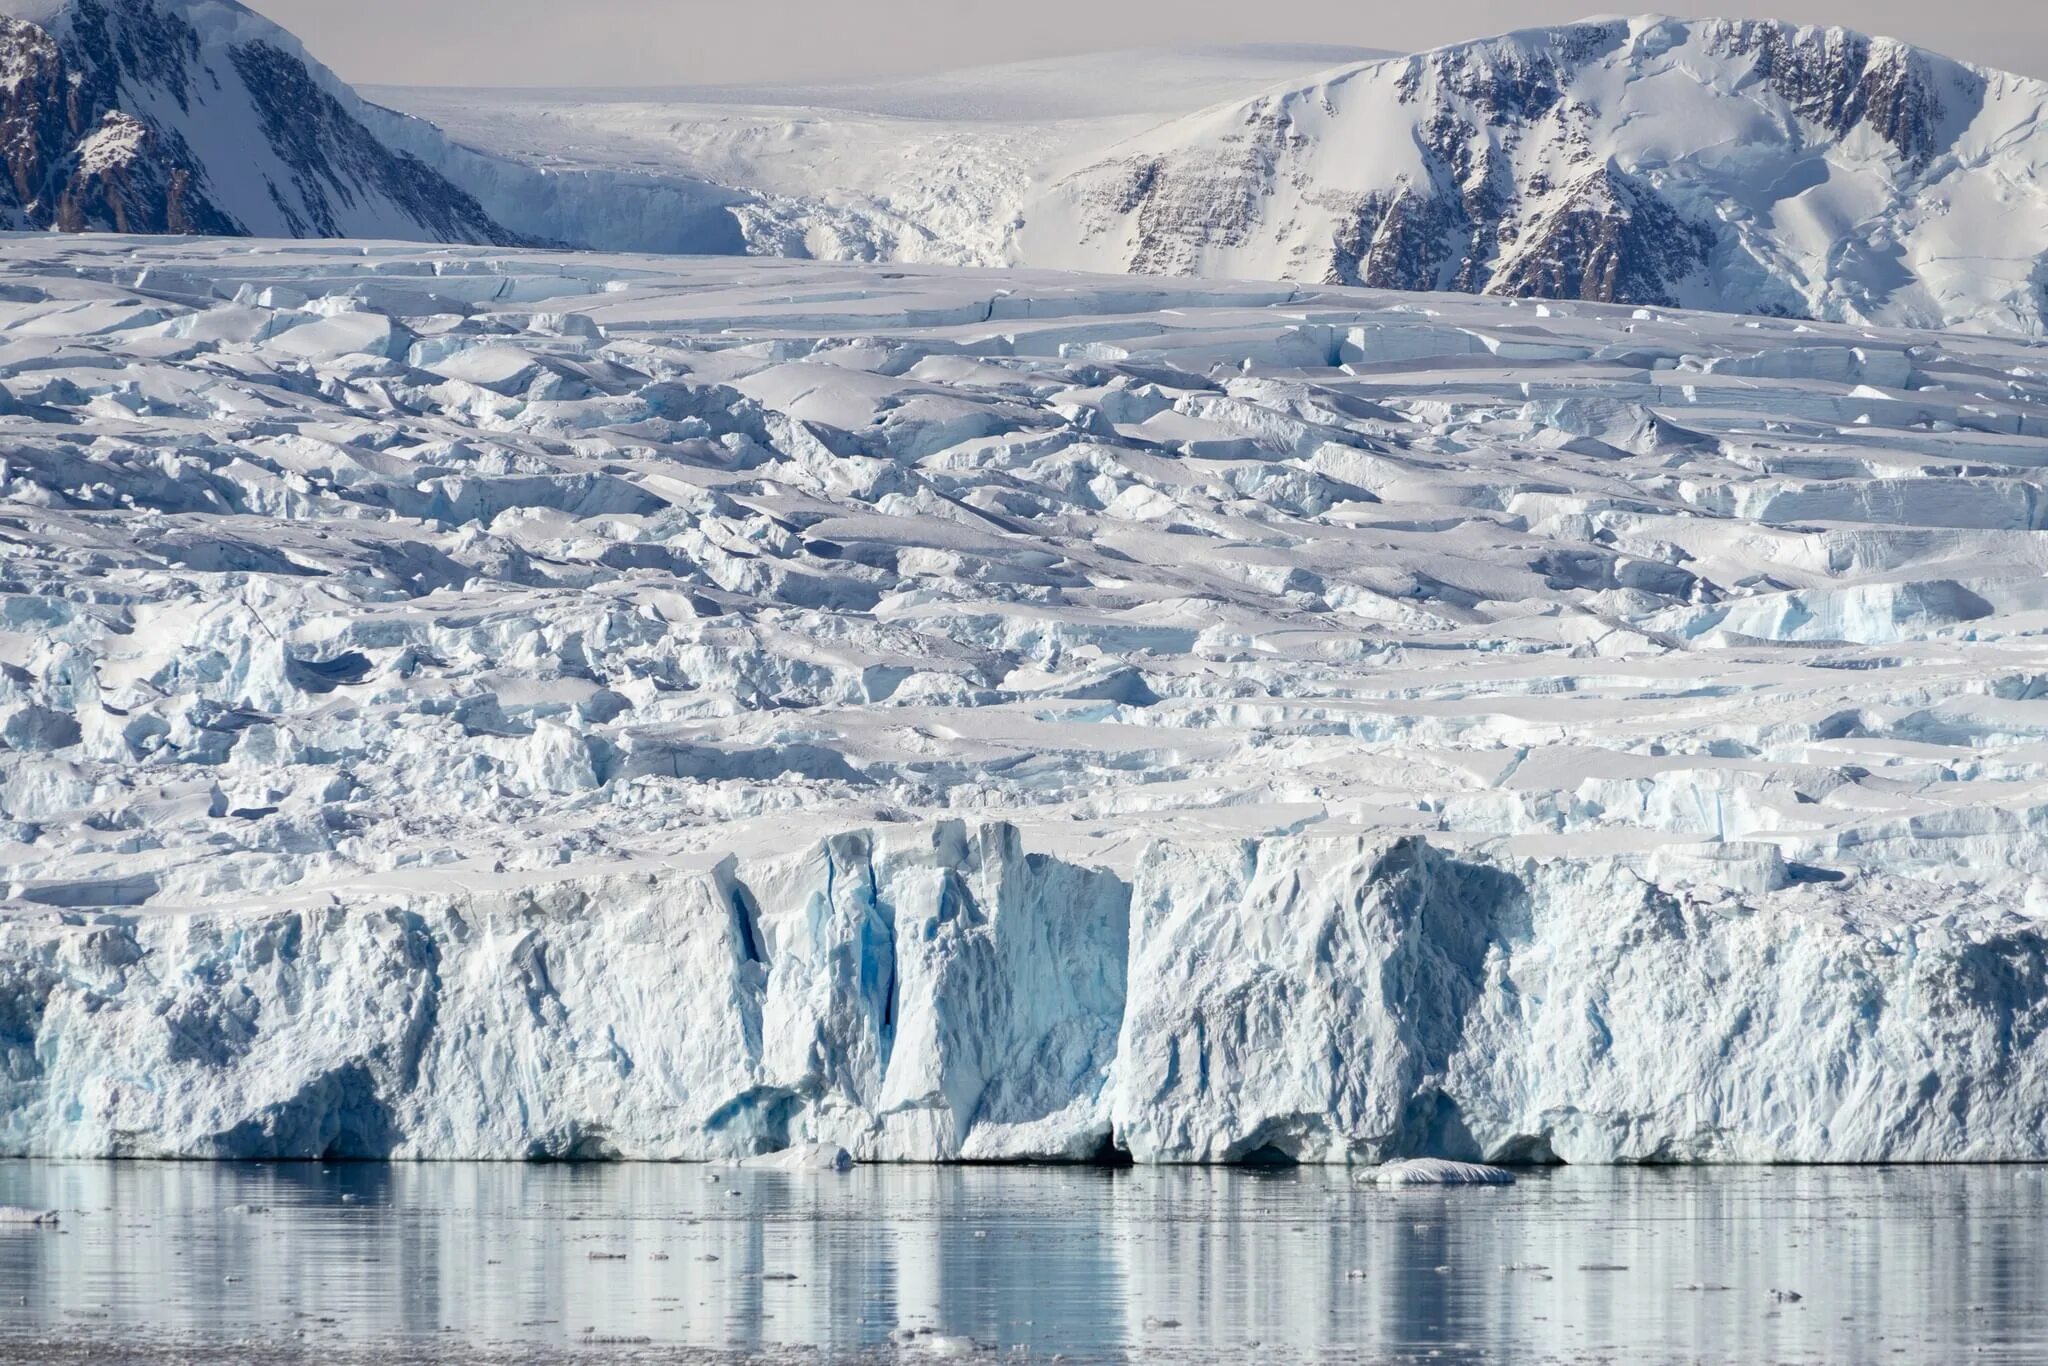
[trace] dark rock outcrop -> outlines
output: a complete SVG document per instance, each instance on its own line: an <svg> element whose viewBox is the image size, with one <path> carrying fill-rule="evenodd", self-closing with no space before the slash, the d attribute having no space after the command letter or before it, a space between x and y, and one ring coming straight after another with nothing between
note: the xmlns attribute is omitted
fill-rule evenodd
<svg viewBox="0 0 2048 1366"><path fill-rule="evenodd" d="M0 221L15 229L296 236L376 235L503 244L521 240L492 219L475 198L415 156L383 145L355 114L346 88L299 53L286 35L229 0L71 0L37 21L0 15Z"/></svg>
<svg viewBox="0 0 2048 1366"><path fill-rule="evenodd" d="M1324 283L1834 316L1871 316L1897 294L1917 316L1935 308L1900 241L1957 191L1914 187L1954 171L1960 139L1986 105L1987 74L1891 40L1763 20L1607 19L1525 31L1361 66L1166 126L1048 190L1046 221L1077 229L1085 264L1167 274L1278 276ZM1850 240L1816 241L1811 224L1829 220L1832 202L1790 214L1806 235L1778 221L1779 206L1838 178L1862 178L1861 198L1889 197L1891 203Z"/></svg>

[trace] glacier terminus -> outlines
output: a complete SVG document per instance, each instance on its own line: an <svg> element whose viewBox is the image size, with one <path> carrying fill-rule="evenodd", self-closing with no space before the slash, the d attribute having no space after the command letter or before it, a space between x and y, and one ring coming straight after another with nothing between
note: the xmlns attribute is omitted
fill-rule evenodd
<svg viewBox="0 0 2048 1366"><path fill-rule="evenodd" d="M2048 1156L2048 576L2048 350L2030 339L1600 303L903 264L604 254L518 246L27 235L0 245L0 1154L53 1157L741 1158L823 1144L865 1160L1669 1162L2037 1160Z"/></svg>

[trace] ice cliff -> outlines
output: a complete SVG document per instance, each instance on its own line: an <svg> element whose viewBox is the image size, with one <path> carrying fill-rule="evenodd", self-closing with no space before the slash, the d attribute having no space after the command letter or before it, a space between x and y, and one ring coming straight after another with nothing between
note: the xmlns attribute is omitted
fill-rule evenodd
<svg viewBox="0 0 2048 1366"><path fill-rule="evenodd" d="M0 246L0 1153L77 1156L742 1157L814 1142L870 1159L1833 1161L2048 1158L2044 585L2048 392L2038 345L1619 307L1277 286L427 247L40 237Z"/></svg>
<svg viewBox="0 0 2048 1366"><path fill-rule="evenodd" d="M1124 1151L1140 1162L1368 1162L1420 1154L1507 1161L2038 1160L2047 1156L2048 936L1992 901L1961 900L1931 917L1914 888L1879 885L1852 902L1791 892L1708 901L1662 890L1618 862L1463 862L1420 840L1314 836L1153 846L1132 881L1025 851L1015 827L942 825L825 837L813 850L757 862L403 895L364 889L296 909L18 917L0 929L0 1153L88 1157L732 1158L824 1141L871 1160L1100 1159Z"/></svg>

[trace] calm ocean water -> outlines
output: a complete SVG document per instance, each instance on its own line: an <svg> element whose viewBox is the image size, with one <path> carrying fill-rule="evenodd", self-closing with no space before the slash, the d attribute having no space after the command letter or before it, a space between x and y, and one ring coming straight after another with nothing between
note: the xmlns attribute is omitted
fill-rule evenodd
<svg viewBox="0 0 2048 1366"><path fill-rule="evenodd" d="M847 1174L788 1174L687 1166L379 1166L0 1163L0 1202L62 1210L62 1231L0 1228L0 1357L10 1360L559 1360L991 1355L998 1359L1842 1361L2048 1360L2048 1173L2032 1168L1555 1170L1503 1190L1376 1192L1334 1171L861 1168Z"/></svg>

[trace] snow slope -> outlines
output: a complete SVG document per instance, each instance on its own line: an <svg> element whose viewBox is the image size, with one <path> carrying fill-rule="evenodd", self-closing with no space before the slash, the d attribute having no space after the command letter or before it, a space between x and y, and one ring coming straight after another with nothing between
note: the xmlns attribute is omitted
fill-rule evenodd
<svg viewBox="0 0 2048 1366"><path fill-rule="evenodd" d="M726 207L738 196L678 178L541 172L462 148L425 123L370 105L307 54L290 34L231 0L0 0L0 148L8 172L0 189L0 225L12 228L320 237L359 235L490 243L607 241L663 250L738 251L741 239Z"/></svg>
<svg viewBox="0 0 2048 1366"><path fill-rule="evenodd" d="M1121 1147L1139 1161L2044 1159L2048 1154L2047 349L2029 342L1598 306L1232 283L402 246L36 238L0 242L0 1153L59 1155L733 1158L821 1143L866 1159L1090 1157Z"/></svg>
<svg viewBox="0 0 2048 1366"><path fill-rule="evenodd" d="M780 87L712 87L665 90L373 89L373 98L443 128L462 143L557 174L682 176L743 191L733 206L749 252L781 256L988 265L1006 260L1020 207L1036 186L1089 164L1104 147L1199 106L1252 95L1273 84L1380 53L1335 46L1274 44L1160 49L1010 63L883 83ZM622 249L645 247L594 224L579 240Z"/></svg>

